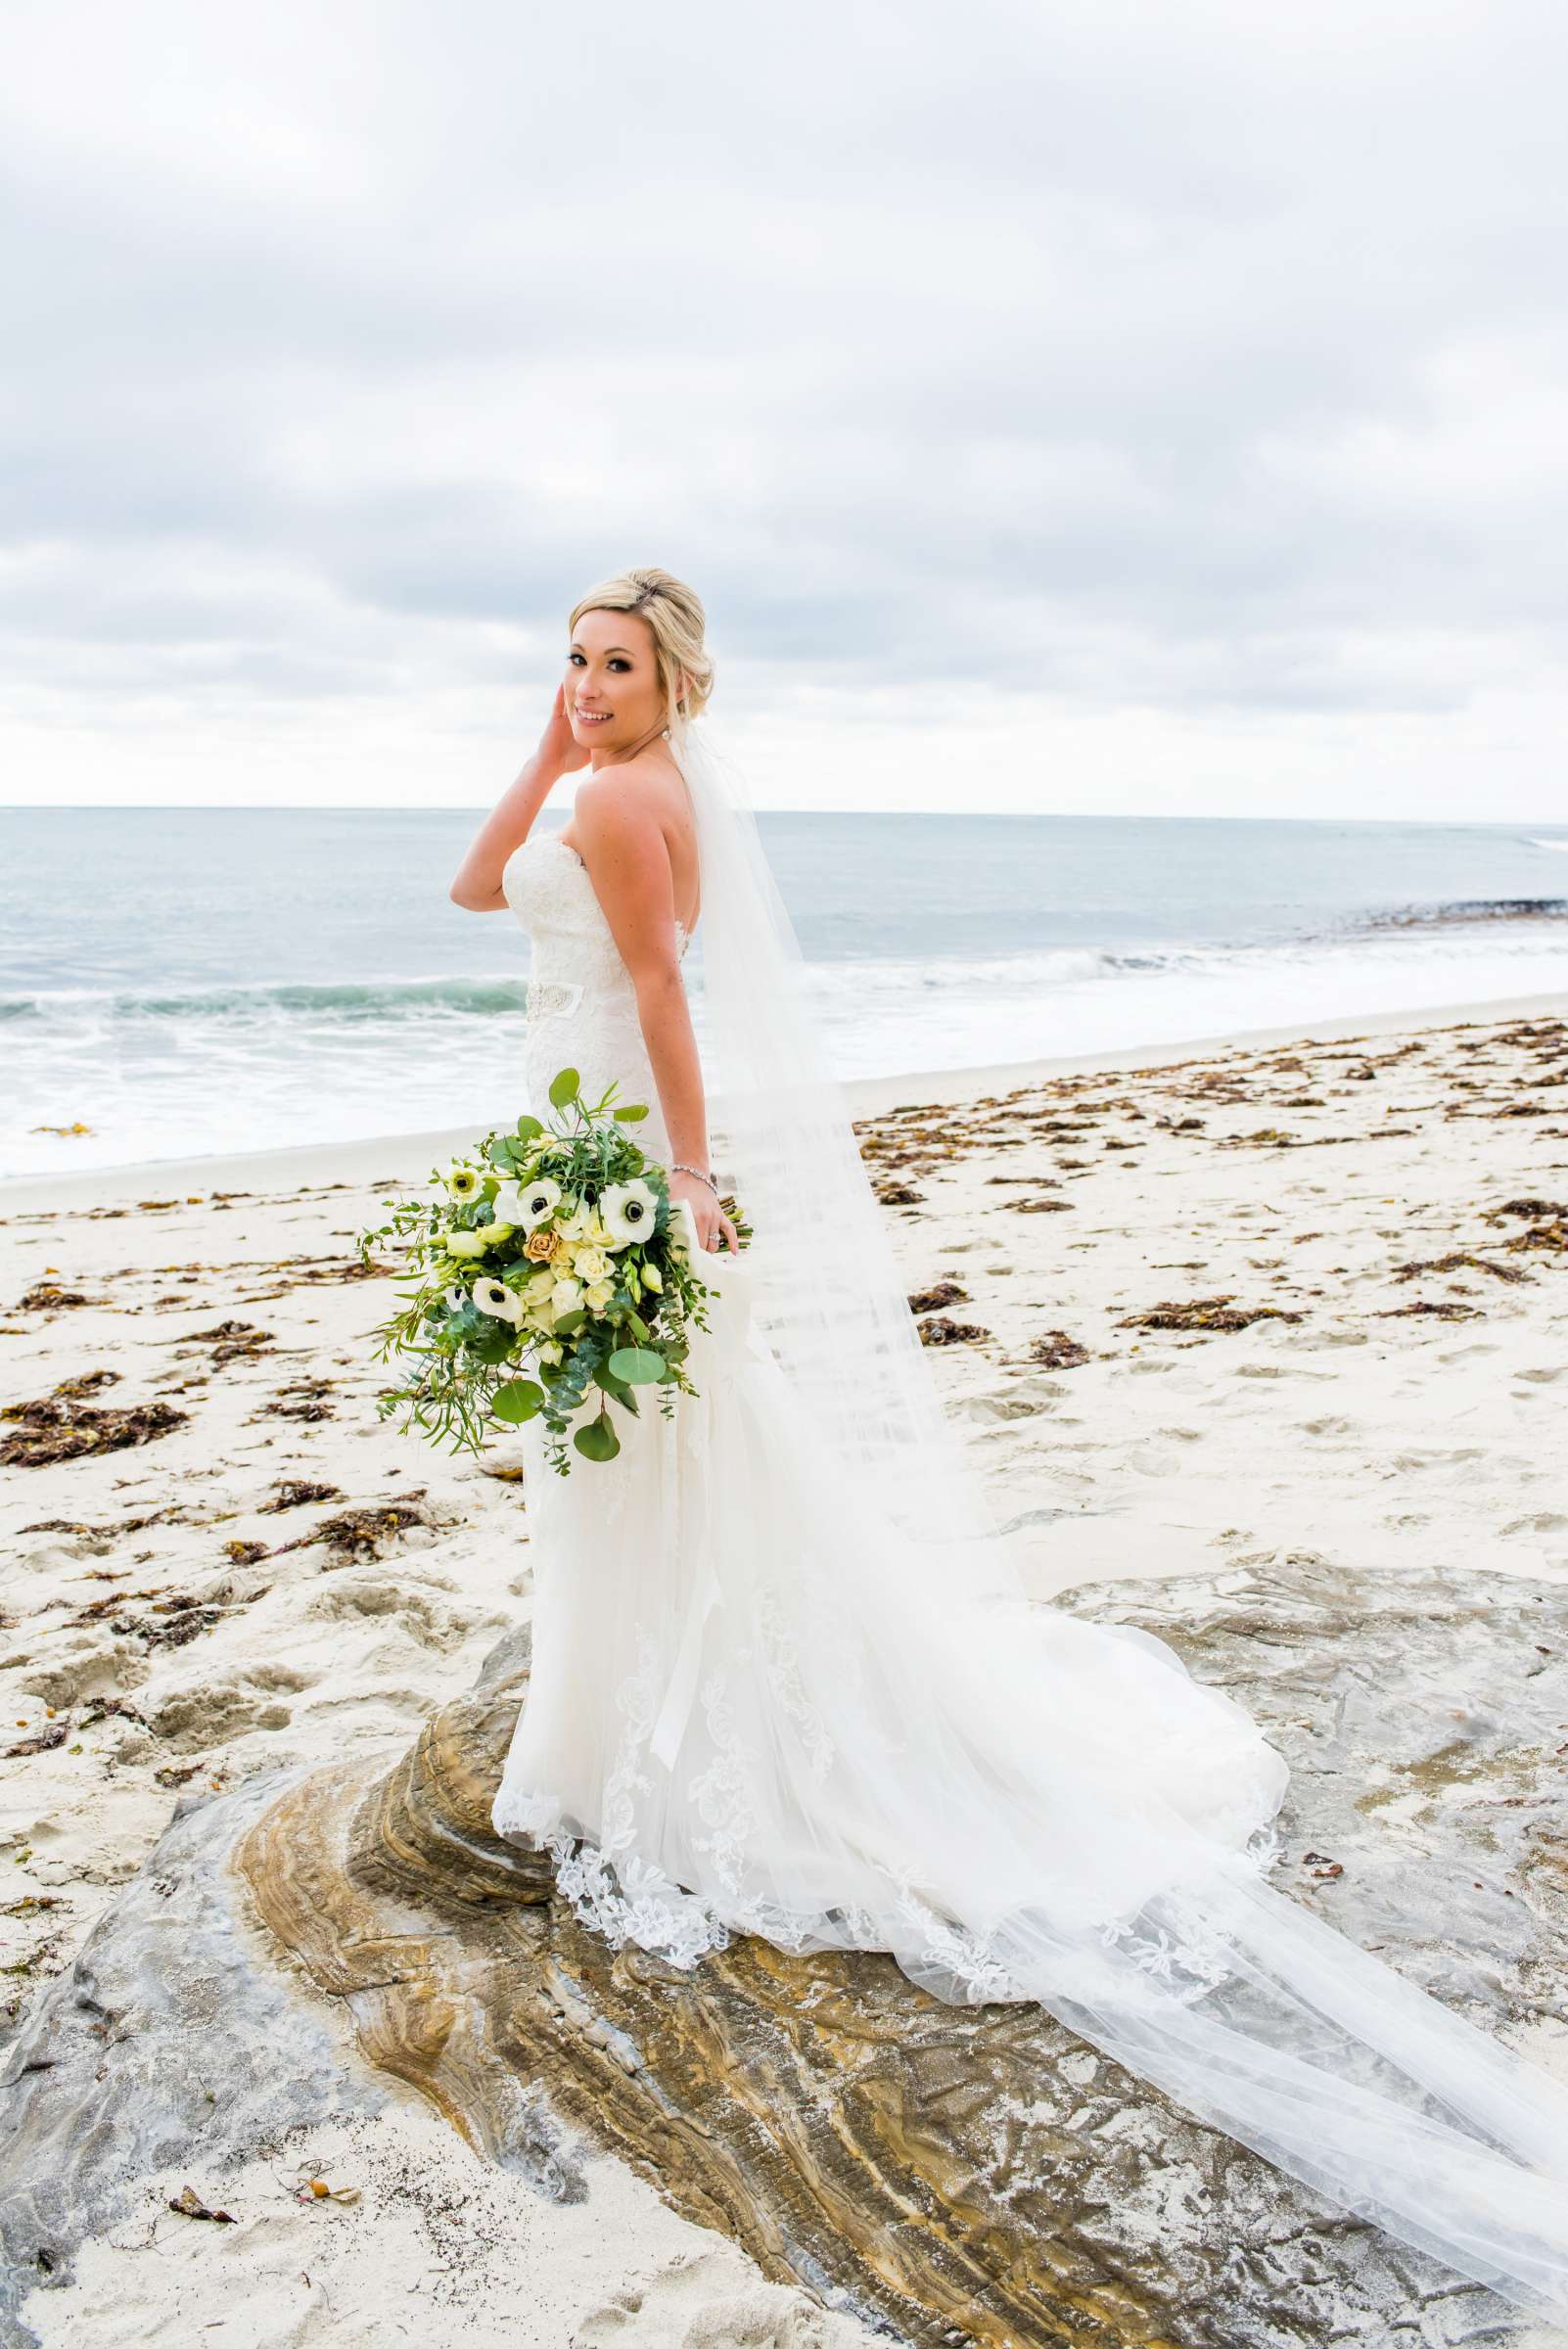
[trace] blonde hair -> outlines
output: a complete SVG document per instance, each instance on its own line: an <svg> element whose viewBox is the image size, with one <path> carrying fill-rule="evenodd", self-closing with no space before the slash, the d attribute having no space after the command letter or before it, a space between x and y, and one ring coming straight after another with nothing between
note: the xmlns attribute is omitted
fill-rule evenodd
<svg viewBox="0 0 1568 2349"><path fill-rule="evenodd" d="M588 590L572 609L568 625L573 631L583 613L597 609L636 613L648 622L654 640L657 681L662 691L668 725L674 728L699 714L713 695L715 668L705 648L706 613L697 592L664 569L647 567L619 574Z"/></svg>

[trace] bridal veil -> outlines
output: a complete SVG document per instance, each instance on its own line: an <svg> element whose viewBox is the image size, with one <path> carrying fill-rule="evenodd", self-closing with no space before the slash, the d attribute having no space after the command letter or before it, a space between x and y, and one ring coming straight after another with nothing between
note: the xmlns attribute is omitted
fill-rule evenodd
<svg viewBox="0 0 1568 2349"><path fill-rule="evenodd" d="M863 1722L862 1785L897 1774L896 1802L825 1838L845 1878L824 1885L820 1918L793 1917L794 1947L887 1947L912 1980L948 2002L1034 2001L1140 2078L1327 2197L1540 2317L1568 2317L1568 2088L1337 1931L1268 1880L1288 1769L1240 1706L1192 1681L1173 1649L1134 1627L1093 1625L1029 1598L941 1399L839 1090L823 1067L798 939L767 863L743 774L701 717L672 723L669 740L693 796L701 864L704 1006L717 1169L756 1229L745 1259L752 1323L782 1373L776 1395L818 1456L832 1523L803 1522L788 1567L847 1650L834 1657L832 1741L853 1756ZM896 1755L887 1752L887 1723L906 1725Z"/></svg>

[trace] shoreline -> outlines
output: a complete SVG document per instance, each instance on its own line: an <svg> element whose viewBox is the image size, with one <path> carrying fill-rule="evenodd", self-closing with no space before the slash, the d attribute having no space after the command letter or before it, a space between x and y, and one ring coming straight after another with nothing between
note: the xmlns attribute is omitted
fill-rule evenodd
<svg viewBox="0 0 1568 2349"><path fill-rule="evenodd" d="M1084 1055L1039 1056L1020 1061L913 1071L841 1081L848 1116L858 1121L899 1106L958 1104L988 1094L1075 1076L1151 1070L1232 1051L1247 1052L1276 1045L1405 1034L1471 1022L1568 1016L1568 990L1551 991L1337 1017L1309 1025L1291 1023L1119 1047ZM499 1120L487 1124L392 1132L341 1141L284 1145L192 1157L116 1162L114 1166L0 1178L0 1213L28 1213L47 1207L77 1209L105 1205L138 1182L171 1185L308 1183L311 1177L374 1185L380 1160L428 1152L444 1161L462 1151ZM710 1101L715 1130L722 1131L722 1095L715 1092Z"/></svg>

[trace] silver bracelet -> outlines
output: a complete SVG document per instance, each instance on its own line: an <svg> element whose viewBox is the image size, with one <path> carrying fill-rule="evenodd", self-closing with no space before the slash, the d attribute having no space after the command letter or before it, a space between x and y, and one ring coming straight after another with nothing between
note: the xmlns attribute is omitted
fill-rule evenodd
<svg viewBox="0 0 1568 2349"><path fill-rule="evenodd" d="M716 1199L718 1195L716 1184L712 1174L705 1174L699 1169L676 1162L671 1171L686 1172L707 1183L710 1188L714 1190Z"/></svg>

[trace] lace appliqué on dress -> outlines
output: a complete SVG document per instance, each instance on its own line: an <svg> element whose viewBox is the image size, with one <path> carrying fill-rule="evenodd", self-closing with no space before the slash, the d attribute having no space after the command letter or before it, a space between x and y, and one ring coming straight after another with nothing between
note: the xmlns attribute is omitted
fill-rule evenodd
<svg viewBox="0 0 1568 2349"><path fill-rule="evenodd" d="M508 1803L508 1835L525 1834L551 1853L557 1888L580 1920L618 1949L628 1941L689 1969L707 1950L727 1946L728 1929L710 1904L674 1883L663 1869L636 1855L636 1794L653 1790L653 1781L641 1765L652 1730L658 1697L659 1649L651 1632L639 1642L639 1664L617 1690L617 1709L624 1724L603 1797L603 1832L598 1841L563 1830L561 1801L551 1794L528 1794Z"/></svg>
<svg viewBox="0 0 1568 2349"><path fill-rule="evenodd" d="M530 1023L545 1017L567 1015L577 1009L582 999L583 989L581 984L541 979L529 983L526 999L526 1014Z"/></svg>
<svg viewBox="0 0 1568 2349"><path fill-rule="evenodd" d="M545 1793L517 1797L508 1805L508 1835L527 1835L551 1853L557 1888L578 1919L618 1950L628 1942L690 1971L708 1952L726 1949L735 1931L757 1934L778 1948L798 1952L836 1948L885 1953L890 1947L889 1914L900 1917L906 1929L893 1954L915 1968L915 1978L941 1978L944 1995L966 2004L1024 2001L1032 1996L1003 1962L991 1937L978 1935L933 1905L904 1865L882 1867L888 1905L850 1904L805 1912L742 1888L758 1865L758 1825L751 1797L750 1768L757 1756L738 1731L728 1675L715 1670L703 1684L702 1700L715 1754L689 1788L693 1807L713 1832L697 1841L725 1888L718 1902L692 1892L636 1853L635 1793L653 1789L642 1764L651 1733L659 1682L657 1642L645 1634L638 1670L622 1682L617 1702L625 1724L604 1795L602 1837L597 1841L563 1830L560 1798ZM832 1767L832 1744L823 1730L811 1748L813 1775ZM821 1730L813 1709L804 1703L790 1710Z"/></svg>
<svg viewBox="0 0 1568 2349"><path fill-rule="evenodd" d="M813 1780L819 1786L827 1781L837 1749L822 1720L819 1709L810 1703L804 1690L796 1641L785 1626L783 1606L777 1589L766 1588L759 1591L757 1603L758 1620L784 1711L799 1727L808 1755Z"/></svg>

